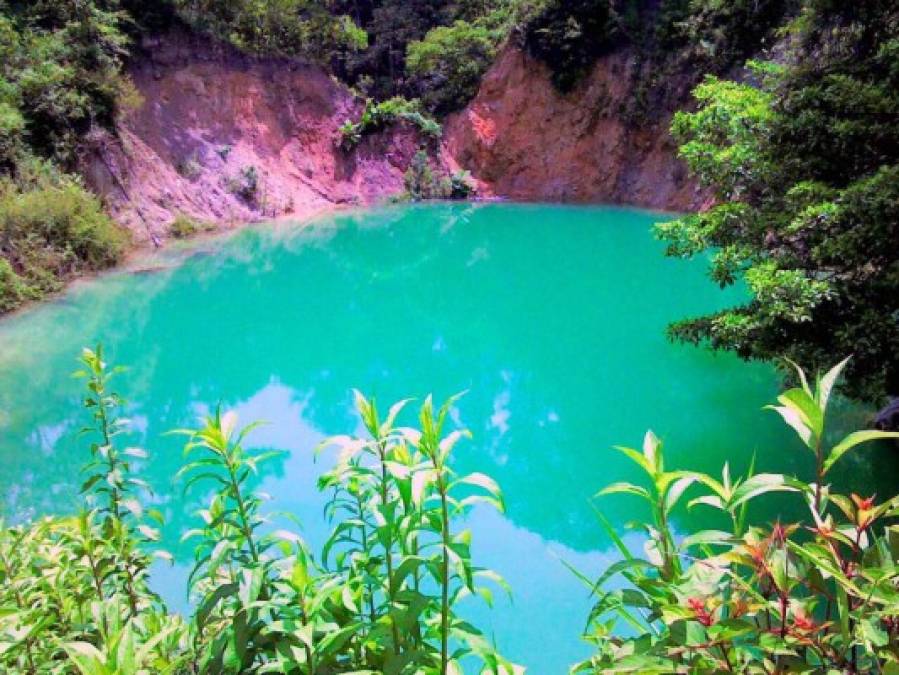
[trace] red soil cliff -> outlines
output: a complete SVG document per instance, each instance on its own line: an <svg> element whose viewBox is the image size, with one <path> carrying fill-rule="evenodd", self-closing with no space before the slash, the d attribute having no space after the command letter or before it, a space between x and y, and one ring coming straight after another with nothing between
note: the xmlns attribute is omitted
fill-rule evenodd
<svg viewBox="0 0 899 675"><path fill-rule="evenodd" d="M693 210L704 200L676 155L676 148L669 134L670 114L657 115L655 122L629 125L622 114L633 96L631 56L628 51L620 51L599 59L591 74L570 94L562 95L551 84L548 68L517 49L507 47L485 77L477 96L465 110L451 117L446 126L446 151L462 166L470 170L491 194L512 199L531 200L617 203L672 210Z"/></svg>
<svg viewBox="0 0 899 675"><path fill-rule="evenodd" d="M339 127L346 119L359 116L363 103L317 67L271 59L253 59L180 36L147 45L152 56L134 66L130 74L144 102L119 122L116 136L96 139L84 170L90 183L105 199L113 216L133 231L139 243L164 241L168 225L178 213L224 225L286 215L301 217L340 204L367 204L403 191L403 174L419 145L417 131L404 126L366 138L352 154L338 149ZM258 187L251 199L239 192L249 166L258 174Z"/></svg>
<svg viewBox="0 0 899 675"><path fill-rule="evenodd" d="M338 149L339 125L361 113L362 101L317 67L282 60L249 58L224 47L177 35L145 45L150 56L134 65L130 74L144 102L119 122L116 136L97 134L84 169L89 182L104 198L113 216L133 231L139 244L164 241L169 224L178 213L225 225L285 215L304 216L338 205L373 203L403 191L403 175L421 142L415 130L405 125L368 137L350 154ZM474 174L482 196L529 200L621 203L674 210L698 208L703 197L687 177L667 131L670 115L651 125L628 126L620 113L632 95L627 52L615 53L600 60L589 77L574 92L563 96L552 87L546 67L510 46L487 74L473 103L446 121L444 145L436 161L440 173L466 167ZM250 166L258 176L258 188L250 198L239 189Z"/></svg>

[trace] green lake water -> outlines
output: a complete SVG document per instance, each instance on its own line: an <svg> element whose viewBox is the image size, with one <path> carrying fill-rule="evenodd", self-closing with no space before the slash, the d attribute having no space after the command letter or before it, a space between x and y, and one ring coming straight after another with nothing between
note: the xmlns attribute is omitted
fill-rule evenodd
<svg viewBox="0 0 899 675"><path fill-rule="evenodd" d="M484 471L499 480L508 503L505 515L477 509L470 515L475 559L505 575L515 592L490 611L472 602L467 611L497 638L502 651L537 675L560 673L589 651L578 639L590 604L586 592L561 560L595 576L616 556L590 508L591 495L609 482L640 478L612 445L639 445L647 427L665 439L668 465L718 473L725 460L742 472L755 452L757 469L809 475L811 462L774 414L760 409L778 393L773 368L665 340L667 322L739 301L739 289L721 293L708 279L701 261L666 260L649 227L663 215L624 209L492 204L409 206L341 213L304 226L281 224L245 229L234 236L197 243L147 259L139 273L120 272L77 285L58 300L0 322L0 485L4 515L12 519L74 509L86 444L77 432L88 420L79 403L80 383L69 377L81 346L102 340L112 361L130 367L117 381L135 430L129 442L152 452L144 471L167 518L166 541L178 558L175 567L156 567L153 582L175 608L186 609L184 581L192 553L177 542L203 495L185 494L171 479L181 463L180 441L163 432L187 425L219 403L237 410L244 422L262 418L269 423L251 436L251 446L283 448L290 454L261 477L261 488L274 497L274 508L296 512L314 549L327 532L314 482L331 458L312 461L312 449L324 436L357 430L350 390L355 386L386 404L402 397L470 391L458 405L456 419L474 432L473 440L457 446L456 469ZM877 463L874 448L844 461L836 480L861 491L887 493L898 484L895 462ZM633 499L623 496L595 502L618 528L642 514ZM785 497L752 512L760 522L797 513L795 502ZM676 527L717 524L699 509L676 520ZM845 407L838 411L837 425L862 424L864 413Z"/></svg>

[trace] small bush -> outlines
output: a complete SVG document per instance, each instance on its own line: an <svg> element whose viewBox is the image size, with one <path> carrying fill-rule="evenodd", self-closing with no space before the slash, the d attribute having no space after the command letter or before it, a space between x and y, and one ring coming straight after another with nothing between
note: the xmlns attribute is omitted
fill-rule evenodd
<svg viewBox="0 0 899 675"><path fill-rule="evenodd" d="M364 136L378 132L400 121L406 121L415 125L428 138L439 139L442 133L442 126L432 118L422 112L420 102L416 100L410 101L400 97L396 97L379 103L374 103L371 99L367 100L361 117L358 122L352 122L348 120L340 127L341 138L340 145L344 150L348 151L355 147L361 141Z"/></svg>
<svg viewBox="0 0 899 675"><path fill-rule="evenodd" d="M419 150L414 156L404 177L406 192L405 197L413 201L417 201L433 199L467 199L473 194L474 188L470 180L470 174L466 171L459 171L449 176L437 177L432 170L428 153L424 150Z"/></svg>
<svg viewBox="0 0 899 675"><path fill-rule="evenodd" d="M0 312L5 312L10 311L18 307L22 304L30 297L31 291L25 281L17 274L8 261L4 258L0 258Z"/></svg>
<svg viewBox="0 0 899 675"><path fill-rule="evenodd" d="M466 170L461 170L452 174L449 179L449 198L462 200L467 199L473 195L475 189L471 181L471 174Z"/></svg>
<svg viewBox="0 0 899 675"><path fill-rule="evenodd" d="M200 176L202 172L202 167L198 160L197 156L194 154L181 160L177 163L175 168L179 175L191 181L197 180Z"/></svg>
<svg viewBox="0 0 899 675"><path fill-rule="evenodd" d="M182 213L178 213L168 228L168 232L170 236L176 239L185 239L202 232L210 232L214 227L212 223L204 222Z"/></svg>
<svg viewBox="0 0 899 675"><path fill-rule="evenodd" d="M255 203L257 199L260 185L260 177L257 169L253 164L242 168L238 176L227 179L226 185L228 190L241 199L249 204Z"/></svg>

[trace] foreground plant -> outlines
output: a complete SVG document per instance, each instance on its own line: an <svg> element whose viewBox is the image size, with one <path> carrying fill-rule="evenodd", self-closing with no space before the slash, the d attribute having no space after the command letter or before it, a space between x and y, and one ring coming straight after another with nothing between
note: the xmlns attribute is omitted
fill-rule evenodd
<svg viewBox="0 0 899 675"><path fill-rule="evenodd" d="M375 404L357 393L357 408L371 439L334 438L342 450L336 468L322 478L321 488L334 492L329 512L336 526L318 562L300 536L277 525L291 516L264 512L265 495L254 488L253 478L260 466L284 453L277 451L250 452L243 444L256 423L238 429L236 414L219 410L203 419L197 428L177 431L186 436L185 488L198 484L211 492L207 508L199 511L201 525L183 535L198 542L188 589L197 606L189 622L171 614L148 586L149 565L153 546L160 532L143 521L145 515L162 518L142 505L150 490L136 472L148 453L121 445L129 423L120 415L124 403L109 383L122 370L108 366L99 347L82 352L80 376L87 382L84 404L93 422L84 431L92 436L83 492L89 508L70 518L49 518L27 525L0 528L0 663L3 672L123 675L150 673L282 673L317 675L336 673L462 673L461 659L480 660L482 672L511 675L522 670L504 660L478 630L456 614L457 603L467 595L493 596L478 580L504 584L496 574L474 566L470 554L471 533L453 526L473 504L484 501L503 508L498 486L483 473L457 477L450 466L452 448L467 432L459 430L443 435L452 399L435 411L430 397L421 408L418 429L394 427L405 401L392 407L386 419L380 420Z"/></svg>
<svg viewBox="0 0 899 675"><path fill-rule="evenodd" d="M375 403L356 392L356 407L369 437L340 436L327 440L321 447L335 446L340 450L336 468L322 477L320 485L334 494L327 510L337 525L324 550L324 559L343 579L360 624L360 652L365 654L366 665L380 672L462 673L461 661L470 655L480 660L484 673L518 673L521 669L502 658L478 630L456 614L456 604L465 597L476 594L491 602L492 591L478 582L487 581L506 587L499 575L474 565L471 554L471 533L467 530L453 532L453 523L480 501L502 510L502 497L496 482L479 472L460 477L449 467L452 449L469 431L460 429L444 434L447 417L456 398L452 398L436 410L429 396L419 411L419 428L395 427L396 418L409 401L395 403L382 420Z"/></svg>
<svg viewBox="0 0 899 675"><path fill-rule="evenodd" d="M827 449L824 441L827 406L845 361L818 379L813 392L803 371L797 369L802 386L782 394L775 409L816 455L816 474L811 484L777 474L757 474L734 480L725 465L721 481L698 472L665 472L661 442L649 431L642 452L621 448L647 473L650 488L617 483L599 493L631 493L650 503L653 518L645 527L649 537L645 558L632 554L612 529L611 534L624 559L608 568L592 586L597 599L589 618L586 638L597 646L596 656L573 667L574 672L694 673L699 672L779 673L787 672L844 673L893 672L899 669L899 529L892 520L899 515L899 496L878 503L874 496L840 495L824 482L831 467L850 450L865 441L899 437L896 433L859 430ZM794 492L807 503L811 515L806 523L774 524L768 528L746 527L746 507L750 500L774 491ZM711 491L690 501L691 506L713 507L729 515L732 531L701 531L679 539L671 527L670 514L688 486L696 483ZM607 583L619 573L625 581L624 589L606 590ZM619 636L625 623L633 637Z"/></svg>
<svg viewBox="0 0 899 675"><path fill-rule="evenodd" d="M128 422L119 415L122 399L109 389L109 381L120 370L107 367L100 347L82 351L80 376L86 380L85 406L91 413L91 424L83 432L91 436L90 460L84 469L88 476L82 487L87 508L72 517L39 520L35 524L0 528L0 662L4 672L41 673L103 673L176 672L189 658L185 624L177 617L171 616L147 584L151 555L167 555L150 549L159 538L158 530L144 522L145 515L161 517L141 504L149 489L130 464L147 456L143 450L119 446L119 441L127 432Z"/></svg>

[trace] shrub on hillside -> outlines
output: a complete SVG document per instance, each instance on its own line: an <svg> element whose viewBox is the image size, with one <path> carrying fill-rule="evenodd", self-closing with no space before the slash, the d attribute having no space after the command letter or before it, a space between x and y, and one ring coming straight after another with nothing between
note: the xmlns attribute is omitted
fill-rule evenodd
<svg viewBox="0 0 899 675"><path fill-rule="evenodd" d="M237 175L225 179L225 186L230 192L248 204L254 204L257 200L260 187L260 175L258 169L253 165L248 165L243 167Z"/></svg>
<svg viewBox="0 0 899 675"><path fill-rule="evenodd" d="M414 124L427 139L439 139L442 133L442 126L423 112L419 101L415 100L410 101L402 97L395 97L378 103L368 99L360 119L356 123L348 120L340 127L340 146L346 151L352 150L361 141L364 136L381 131L393 124L404 121Z"/></svg>
<svg viewBox="0 0 899 675"><path fill-rule="evenodd" d="M368 34L356 24L349 15L338 12L326 3L315 0L280 0L276 2L259 2L251 0L236 0L226 3L198 3L192 0L175 0L175 5L181 18L197 29L211 34L247 52L257 54L307 58L328 66L343 62L350 54L363 50L368 46Z"/></svg>
<svg viewBox="0 0 899 675"><path fill-rule="evenodd" d="M168 232L170 236L176 239L185 239L202 232L208 232L214 229L214 224L197 219L182 213L178 213L168 227Z"/></svg>
<svg viewBox="0 0 899 675"><path fill-rule="evenodd" d="M413 157L409 167L404 176L404 181L406 190L405 198L414 201L442 199L468 199L474 191L469 172L465 171L459 171L447 176L436 176L430 164L430 158L426 150L419 150Z"/></svg>
<svg viewBox="0 0 899 675"><path fill-rule="evenodd" d="M65 281L80 273L105 269L120 260L128 242L128 235L106 215L98 199L86 191L77 178L57 172L48 163L33 163L16 183L8 179L0 182L0 252L6 263L0 293L3 297L0 303L6 309L11 309L28 298L36 298L59 289Z"/></svg>

